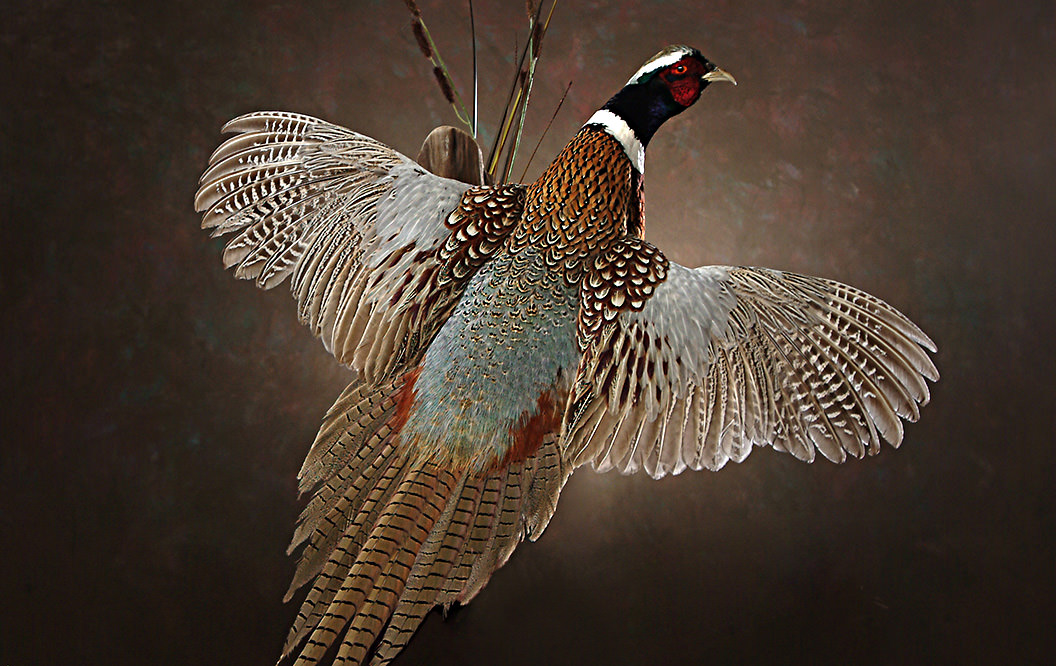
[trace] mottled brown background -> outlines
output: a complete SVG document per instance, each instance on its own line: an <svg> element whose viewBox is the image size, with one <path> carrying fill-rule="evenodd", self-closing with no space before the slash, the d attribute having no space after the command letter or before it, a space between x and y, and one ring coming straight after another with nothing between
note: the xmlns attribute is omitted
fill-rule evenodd
<svg viewBox="0 0 1056 666"><path fill-rule="evenodd" d="M664 127L650 148L647 185L648 236L678 262L764 265L843 279L893 302L935 337L943 379L901 448L860 463L806 465L766 450L722 471L663 480L577 473L542 541L523 546L478 599L449 619L431 616L401 663L465 664L608 663L1042 663L1054 646L1054 253L1056 246L1056 27L1053 2L837 2L565 2L557 9L536 88L527 136L537 137L568 80L574 85L530 173L530 177L648 55L670 42L690 42L737 76L740 87L711 87L698 106ZM453 120L416 49L402 2L232 2L14 3L0 25L2 248L2 402L0 465L0 664L269 664L296 609L280 602L294 563L282 553L299 509L294 476L324 411L350 377L297 322L285 288L265 293L222 272L218 243L201 234L190 200L223 121L246 111L277 108L316 114L375 136L412 156L430 127ZM484 137L489 140L525 26L520 3L478 1ZM423 0L422 9L463 90L468 89L469 53L464 5Z"/></svg>

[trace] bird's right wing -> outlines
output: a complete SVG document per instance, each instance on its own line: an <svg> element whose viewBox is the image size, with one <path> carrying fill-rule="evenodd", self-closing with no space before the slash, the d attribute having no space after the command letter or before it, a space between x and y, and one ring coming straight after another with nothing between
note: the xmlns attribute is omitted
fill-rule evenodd
<svg viewBox="0 0 1056 666"><path fill-rule="evenodd" d="M477 187L433 175L406 157L369 137L312 117L284 112L258 112L235 118L223 130L238 133L213 152L195 200L196 210L204 213L202 225L216 236L232 234L223 252L223 263L240 278L251 279L267 290L291 276L291 289L298 302L300 318L338 359L376 381L419 355L460 294L467 279L502 243L523 208L523 186Z"/></svg>
<svg viewBox="0 0 1056 666"><path fill-rule="evenodd" d="M585 280L578 335L584 350L564 418L565 458L574 466L590 463L598 470L616 469L627 474L644 468L653 478L690 469L720 469L728 460L742 461L755 445L769 445L811 462L817 449L834 462L878 452L881 437L897 447L904 435L900 417L914 422L930 395L924 379L937 380L939 373L922 347L934 351L934 343L901 313L873 296L834 281L767 269L712 266L691 269L668 262L656 248L638 239L626 239L597 260Z"/></svg>

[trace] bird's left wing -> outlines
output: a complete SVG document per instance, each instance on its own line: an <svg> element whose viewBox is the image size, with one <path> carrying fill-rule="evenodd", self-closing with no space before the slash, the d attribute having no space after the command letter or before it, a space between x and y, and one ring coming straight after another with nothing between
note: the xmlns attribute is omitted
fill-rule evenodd
<svg viewBox="0 0 1056 666"><path fill-rule="evenodd" d="M476 187L434 175L396 151L364 135L309 116L283 112L259 112L235 118L223 130L236 133L212 154L195 199L196 210L204 213L202 225L216 236L231 234L223 253L224 264L240 278L251 279L266 290L291 277L291 289L298 302L300 318L339 360L359 371L369 380L379 380L419 355L458 297L468 277L494 252L519 216L523 203L523 186Z"/></svg>
<svg viewBox="0 0 1056 666"><path fill-rule="evenodd" d="M767 269L712 266L690 269L667 261L659 251L641 239L626 238L595 259L583 283L578 334L583 353L564 418L565 458L574 466L590 463L599 471L616 469L627 474L642 469L655 478L689 469L719 469L730 460L741 462L755 445L768 445L810 462L818 449L833 462L878 452L881 438L898 447L903 435L900 417L914 422L930 394L924 379L937 380L938 372L923 348L935 351L934 343L902 314L873 296L834 281Z"/></svg>

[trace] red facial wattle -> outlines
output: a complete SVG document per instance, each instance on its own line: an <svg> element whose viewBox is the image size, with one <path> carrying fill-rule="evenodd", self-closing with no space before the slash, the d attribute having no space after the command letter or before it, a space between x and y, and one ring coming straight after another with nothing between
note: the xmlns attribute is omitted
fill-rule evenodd
<svg viewBox="0 0 1056 666"><path fill-rule="evenodd" d="M702 86L699 78L689 78L671 82L669 85L674 100L679 104L686 107L690 106L696 102L702 91Z"/></svg>
<svg viewBox="0 0 1056 666"><path fill-rule="evenodd" d="M696 58L685 58L663 70L660 74L661 79L666 83L675 101L683 107L688 107L695 103L699 98L703 88L701 78L705 72L704 67Z"/></svg>

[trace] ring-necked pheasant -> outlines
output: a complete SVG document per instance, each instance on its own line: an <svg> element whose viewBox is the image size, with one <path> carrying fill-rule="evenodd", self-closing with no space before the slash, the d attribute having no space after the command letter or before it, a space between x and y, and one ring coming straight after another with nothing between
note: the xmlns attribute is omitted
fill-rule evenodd
<svg viewBox="0 0 1056 666"><path fill-rule="evenodd" d="M810 462L818 450L834 462L877 452L882 438L897 447L903 434L900 418L915 420L938 373L923 348L936 350L930 339L900 313L874 297L837 282L766 269L712 266L691 269L672 263L644 238L643 177L645 146L662 123L692 105L710 82L734 80L689 47L673 46L654 56L595 114L534 183L476 187L434 176L400 154L368 137L311 117L281 112L254 113L232 120L224 130L237 133L214 152L194 203L214 235L233 234L222 255L226 267L268 289L289 278L303 320L333 354L359 374L328 413L299 475L301 491L314 491L290 546L304 548L289 594L312 581L282 655L300 654L297 663L314 663L335 647L339 661L385 663L399 652L432 607L470 601L524 538L535 540L545 530L567 477L581 465L627 473L643 469L652 477L743 461L755 445L769 445Z"/></svg>

